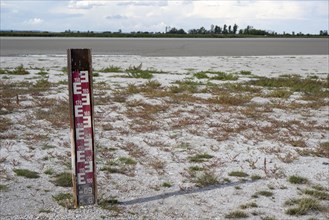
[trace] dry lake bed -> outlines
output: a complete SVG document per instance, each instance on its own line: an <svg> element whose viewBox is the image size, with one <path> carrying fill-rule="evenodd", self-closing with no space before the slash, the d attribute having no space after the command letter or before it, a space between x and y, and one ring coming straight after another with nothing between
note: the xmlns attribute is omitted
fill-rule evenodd
<svg viewBox="0 0 329 220"><path fill-rule="evenodd" d="M96 147L97 151L97 172L99 205L72 210L72 191L70 179L71 167L71 154L69 132L68 93L66 59L64 54L9 56L2 55L0 73L0 191L0 219L234 219L239 218L267 220L280 219L328 219L329 182L329 125L328 55L238 56L183 56L93 55L93 61ZM135 68L141 64L141 70Z"/></svg>

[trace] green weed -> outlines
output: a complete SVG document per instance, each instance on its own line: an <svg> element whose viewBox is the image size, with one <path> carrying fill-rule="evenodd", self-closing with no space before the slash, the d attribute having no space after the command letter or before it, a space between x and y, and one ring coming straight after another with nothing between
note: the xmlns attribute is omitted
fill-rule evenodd
<svg viewBox="0 0 329 220"><path fill-rule="evenodd" d="M111 72L115 73L122 72L123 72L123 69L121 67L112 65L108 67L106 67L100 70L100 72L108 73Z"/></svg>
<svg viewBox="0 0 329 220"><path fill-rule="evenodd" d="M9 190L9 187L6 185L0 184L0 192L5 192Z"/></svg>
<svg viewBox="0 0 329 220"><path fill-rule="evenodd" d="M63 172L65 173L61 173L55 176L55 178L53 182L56 186L67 187L72 187L72 174L70 173Z"/></svg>
<svg viewBox="0 0 329 220"><path fill-rule="evenodd" d="M198 154L194 156L190 157L189 156L189 161L193 163L201 163L206 161L214 157L215 156L210 155L206 153L201 153L203 154Z"/></svg>
<svg viewBox="0 0 329 220"><path fill-rule="evenodd" d="M205 171L193 181L196 185L196 186L201 187L205 187L210 185L214 185L219 183L218 177L213 173L215 172L209 171Z"/></svg>
<svg viewBox="0 0 329 220"><path fill-rule="evenodd" d="M240 210L235 210L237 211L233 211L225 215L225 218L233 219L242 218L248 218L249 215L245 212Z"/></svg>
<svg viewBox="0 0 329 220"><path fill-rule="evenodd" d="M33 179L38 178L40 177L38 173L37 172L26 169L14 169L13 171L15 172L17 176L20 176Z"/></svg>
<svg viewBox="0 0 329 220"><path fill-rule="evenodd" d="M292 177L291 175L288 179L289 182L293 184L305 184L309 182L308 179L305 178L300 176L294 175Z"/></svg>
<svg viewBox="0 0 329 220"><path fill-rule="evenodd" d="M324 209L324 208L320 203L319 201L313 198L303 198L299 199L287 200L285 204L291 206L295 205L295 207L289 208L286 212L286 214L296 216L305 215L312 211L323 211Z"/></svg>
<svg viewBox="0 0 329 220"><path fill-rule="evenodd" d="M69 209L73 209L74 205L73 202L73 197L71 193L60 193L54 196L53 197L54 200L61 206Z"/></svg>
<svg viewBox="0 0 329 220"><path fill-rule="evenodd" d="M21 66L17 66L14 70L10 71L12 70L2 69L0 69L0 74L18 75L26 75L30 73L25 69L23 65L19 65Z"/></svg>
<svg viewBox="0 0 329 220"><path fill-rule="evenodd" d="M246 177L250 176L246 173L242 171L233 171L228 174L229 176L242 177Z"/></svg>

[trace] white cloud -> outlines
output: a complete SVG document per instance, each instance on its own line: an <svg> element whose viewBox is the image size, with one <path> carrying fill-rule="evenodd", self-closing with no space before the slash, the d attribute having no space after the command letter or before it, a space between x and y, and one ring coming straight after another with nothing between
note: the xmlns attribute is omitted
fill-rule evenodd
<svg viewBox="0 0 329 220"><path fill-rule="evenodd" d="M0 0L1 6L1 27L7 29L25 29L33 24L35 25L43 23L39 26L47 30L62 31L69 28L73 30L114 31L121 29L124 31L164 31L164 26L169 26L178 28L182 28L187 31L193 28L199 28L202 26L209 28L211 24L218 25L222 25L226 24L231 25L235 23L241 28L251 25L257 28L281 32L287 30L299 30L304 32L317 33L319 29L328 29L328 1L302 0L304 1L290 0L174 0L70 0L60 1L46 0L38 1ZM47 17L47 23L41 19Z"/></svg>
<svg viewBox="0 0 329 220"><path fill-rule="evenodd" d="M104 1L88 0L71 0L69 3L68 7L71 9L90 9L96 6L103 6L107 3Z"/></svg>
<svg viewBox="0 0 329 220"><path fill-rule="evenodd" d="M187 16L194 17L199 17L213 19L224 19L222 18L241 19L301 19L303 14L303 10L298 2L290 1L229 1L210 1L206 3L201 1L194 1L193 4L193 10Z"/></svg>
<svg viewBox="0 0 329 220"><path fill-rule="evenodd" d="M29 25L35 26L40 24L44 22L41 18L34 18L27 20L25 23Z"/></svg>

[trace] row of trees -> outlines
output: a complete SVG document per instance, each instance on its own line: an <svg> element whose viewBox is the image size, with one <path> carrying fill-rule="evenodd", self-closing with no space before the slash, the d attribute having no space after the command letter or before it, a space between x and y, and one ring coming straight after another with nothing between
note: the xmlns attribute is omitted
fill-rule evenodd
<svg viewBox="0 0 329 220"><path fill-rule="evenodd" d="M173 28L169 27L166 27L166 34L183 34L204 35L208 34L223 35L238 35L236 34L243 35L261 35L265 36L267 35L271 36L278 35L278 33L273 31L268 31L254 28L254 27L249 25L244 29L239 29L238 31L238 26L237 24L231 25L224 24L222 27L217 25L211 25L210 29L208 31L205 27L201 27L198 29L192 29L187 32L183 29L178 29L174 27ZM296 34L293 31L292 34L291 34L283 32L283 35L287 36L292 35L303 36L304 34L300 32ZM328 36L328 31L326 30L321 30L319 34L321 36Z"/></svg>

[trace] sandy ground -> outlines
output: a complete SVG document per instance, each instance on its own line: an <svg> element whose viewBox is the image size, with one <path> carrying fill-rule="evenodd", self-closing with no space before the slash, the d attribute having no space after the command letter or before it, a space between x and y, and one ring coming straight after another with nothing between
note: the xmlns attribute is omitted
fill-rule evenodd
<svg viewBox="0 0 329 220"><path fill-rule="evenodd" d="M11 70L21 64L31 73L27 75L0 75L1 85L1 121L3 127L0 134L0 178L2 186L0 212L1 219L225 219L229 218L229 214L237 210L242 211L251 219L328 219L328 200L329 162L327 154L315 154L323 143L328 143L328 96L317 100L306 100L301 92L295 91L285 98L270 96L272 90L263 87L258 92L236 91L234 96L249 95L237 104L216 102L222 94L231 96L223 90L218 93L208 88L209 82L220 87L228 83L245 83L263 76L276 78L283 75L299 74L303 79L309 77L326 80L328 72L328 55L306 56L189 57L105 56L93 55L93 67L99 76L94 77L95 121L99 202L104 205L70 209L61 206L52 198L60 193L70 193L72 188L55 186L53 180L56 175L65 171L70 172L70 153L69 126L65 109L68 96L66 77L62 70L66 65L66 56L56 55L35 55L20 57L1 57L1 68ZM320 200L321 210L311 210L304 215L296 216L285 214L290 207L284 203L292 199L310 197L305 191L320 188L328 195ZM100 69L113 65L124 69L141 64L143 68L155 71L151 82L161 83L156 87L147 87L150 83L148 79L127 78L127 73L105 73ZM25 83L30 82L34 85L44 77L38 74L42 67L46 72L51 86L45 90L34 92L27 91L20 93L17 88L18 102L15 90L5 96L7 85L19 84L21 88L28 87ZM193 73L210 70L237 74L239 79L235 81L226 81L194 78ZM177 89L178 81L192 81L198 83L198 90L193 92L183 91L168 94L168 90ZM39 172L40 178L33 179L17 176L13 170L19 167ZM302 184L293 184L287 180L294 175L305 177L309 182ZM199 182L205 179L207 175L216 179L216 184L203 184ZM131 159L135 162L129 165L118 163L122 157ZM191 160L198 155L210 155L200 161ZM232 175L236 171L245 173L244 178ZM251 75L238 75L242 71L251 71ZM105 201L118 201L109 206ZM120 170L110 171L109 165ZM53 109L59 104L63 109ZM49 112L45 116L39 112ZM46 173L51 169L53 174Z"/></svg>

